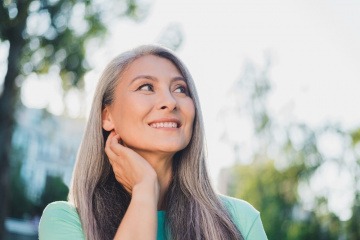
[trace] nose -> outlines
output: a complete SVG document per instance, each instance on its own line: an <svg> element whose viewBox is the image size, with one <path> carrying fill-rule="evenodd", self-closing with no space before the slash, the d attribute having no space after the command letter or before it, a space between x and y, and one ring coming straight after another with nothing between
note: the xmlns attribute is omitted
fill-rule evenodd
<svg viewBox="0 0 360 240"><path fill-rule="evenodd" d="M158 109L161 110L167 110L172 111L177 109L177 101L173 95L172 95L170 91L166 91L161 94L161 95L158 102Z"/></svg>

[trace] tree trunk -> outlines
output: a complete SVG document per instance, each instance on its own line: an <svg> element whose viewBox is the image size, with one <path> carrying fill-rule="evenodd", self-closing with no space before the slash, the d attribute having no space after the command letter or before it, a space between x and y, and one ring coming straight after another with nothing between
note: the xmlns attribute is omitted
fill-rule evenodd
<svg viewBox="0 0 360 240"><path fill-rule="evenodd" d="M21 24L16 27L10 28L7 29L5 39L9 40L10 46L8 60L8 70L5 77L3 91L0 97L0 239L4 239L5 232L4 221L6 216L8 195L10 194L9 183L10 158L12 143L12 136L15 125L15 111L20 88L16 85L15 80L20 72L20 68L19 64L20 60L21 52L24 42L21 34L25 26Z"/></svg>

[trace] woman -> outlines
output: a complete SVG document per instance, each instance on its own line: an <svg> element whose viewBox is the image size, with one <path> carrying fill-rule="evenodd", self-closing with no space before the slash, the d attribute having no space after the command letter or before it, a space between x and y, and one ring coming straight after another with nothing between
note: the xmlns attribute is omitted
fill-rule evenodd
<svg viewBox="0 0 360 240"><path fill-rule="evenodd" d="M49 205L44 211L39 227L39 239L46 239L172 239L176 240L211 239L219 240L242 239L267 239L258 212L246 202L216 194L211 186L205 164L204 139L204 130L199 102L192 78L185 66L170 50L157 46L147 45L125 52L113 60L106 68L98 84L85 133L78 155L68 202L56 202Z"/></svg>

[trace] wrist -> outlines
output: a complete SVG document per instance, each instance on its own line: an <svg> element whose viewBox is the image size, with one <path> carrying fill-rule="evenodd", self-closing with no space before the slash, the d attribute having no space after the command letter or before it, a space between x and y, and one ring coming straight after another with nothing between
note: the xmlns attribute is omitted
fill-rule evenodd
<svg viewBox="0 0 360 240"><path fill-rule="evenodd" d="M155 178L149 178L135 185L132 190L132 200L151 202L157 204L157 203L159 199L160 188L159 183L157 177Z"/></svg>

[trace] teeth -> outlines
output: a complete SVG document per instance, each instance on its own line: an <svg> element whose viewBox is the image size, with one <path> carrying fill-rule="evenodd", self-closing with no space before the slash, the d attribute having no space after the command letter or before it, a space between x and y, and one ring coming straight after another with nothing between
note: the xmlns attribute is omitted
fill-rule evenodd
<svg viewBox="0 0 360 240"><path fill-rule="evenodd" d="M154 123L150 124L151 127L156 128L177 128L177 123L173 122L163 122L159 123Z"/></svg>

